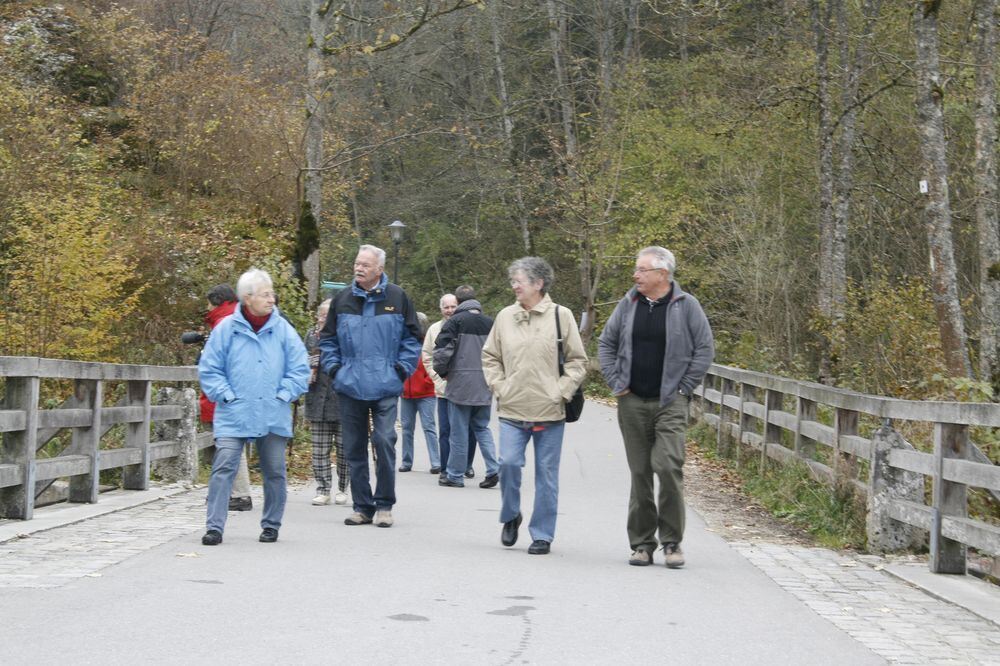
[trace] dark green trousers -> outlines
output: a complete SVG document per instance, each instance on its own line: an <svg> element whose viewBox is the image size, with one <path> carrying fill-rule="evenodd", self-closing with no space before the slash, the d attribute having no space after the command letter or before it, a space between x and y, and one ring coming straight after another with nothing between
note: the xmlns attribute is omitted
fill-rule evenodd
<svg viewBox="0 0 1000 666"><path fill-rule="evenodd" d="M678 395L667 407L660 407L658 399L644 399L629 393L618 398L618 418L631 477L631 488L627 524L628 537L633 550L641 547L651 552L661 543L682 541L685 523L685 510L683 492L683 465L685 461L685 441L689 399ZM654 496L654 475L659 479L658 495Z"/></svg>

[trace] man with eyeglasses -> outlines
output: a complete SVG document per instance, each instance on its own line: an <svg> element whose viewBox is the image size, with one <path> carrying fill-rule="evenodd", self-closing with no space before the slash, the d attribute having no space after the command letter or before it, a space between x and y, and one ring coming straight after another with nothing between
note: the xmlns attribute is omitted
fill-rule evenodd
<svg viewBox="0 0 1000 666"><path fill-rule="evenodd" d="M374 523L378 527L389 528L393 523L392 508L395 503L396 423L398 399L403 390L403 383L415 370L421 347L421 331L412 301L402 288L389 282L384 272L385 251L375 246L361 245L354 264L354 282L334 296L320 339L321 367L331 377L338 396L345 455L348 461L354 512L345 520L345 524L354 526ZM369 417L371 421L371 441L376 450L376 489L372 492L367 456L367 446Z"/></svg>
<svg viewBox="0 0 1000 666"><path fill-rule="evenodd" d="M684 566L684 556L680 546L684 530L683 466L685 458L685 435L691 392L700 384L714 357L714 342L711 327L696 297L683 291L674 278L675 256L664 247L650 246L638 252L633 277L635 285L619 302L600 335L598 353L603 376L618 400L618 418L632 480L626 529L632 550L628 563L635 566L650 566L658 541L663 547L665 565L670 569ZM654 498L654 474L659 480L659 494Z"/></svg>

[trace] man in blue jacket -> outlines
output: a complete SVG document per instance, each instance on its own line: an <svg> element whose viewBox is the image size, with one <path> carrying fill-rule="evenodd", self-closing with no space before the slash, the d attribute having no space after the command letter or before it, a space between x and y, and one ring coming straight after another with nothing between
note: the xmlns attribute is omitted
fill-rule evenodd
<svg viewBox="0 0 1000 666"><path fill-rule="evenodd" d="M201 543L213 546L222 543L230 492L245 442L255 439L264 483L264 503L259 541L269 543L277 541L287 497L285 452L288 439L293 435L291 403L307 390L310 373L304 344L292 325L277 311L272 280L265 271L252 269L242 275L236 285L240 306L213 329L199 361L199 378L203 392L216 406L213 423L216 450L208 491L207 529Z"/></svg>
<svg viewBox="0 0 1000 666"><path fill-rule="evenodd" d="M389 282L384 273L385 251L374 246L361 245L354 264L354 282L334 297L320 340L321 366L333 380L333 386L338 394L345 455L349 465L354 513L344 520L347 525L374 524L379 527L390 527L393 523L391 509L395 503L396 421L398 396L402 393L404 380L415 371L421 350L420 331L415 309L408 295L398 286ZM372 493L367 456L369 416L371 420L371 439L376 455L376 489Z"/></svg>
<svg viewBox="0 0 1000 666"><path fill-rule="evenodd" d="M683 291L674 278L675 257L668 249L653 245L638 252L633 277L635 285L619 302L601 334L598 349L601 368L606 382L618 400L618 418L631 477L627 530L632 552L628 562L636 567L652 565L658 537L663 546L664 564L669 568L681 568L685 561L681 546L685 524L683 470L688 409L692 392L701 382L714 357L714 341L711 327L696 297ZM659 492L654 497L654 475L659 481Z"/></svg>

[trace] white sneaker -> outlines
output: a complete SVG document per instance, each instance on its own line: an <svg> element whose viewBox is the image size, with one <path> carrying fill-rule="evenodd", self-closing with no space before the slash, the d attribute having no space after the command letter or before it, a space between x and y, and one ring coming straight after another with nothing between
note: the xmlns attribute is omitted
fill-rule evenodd
<svg viewBox="0 0 1000 666"><path fill-rule="evenodd" d="M375 526L386 528L393 526L393 518L391 512L388 510L380 510L375 513L374 522Z"/></svg>
<svg viewBox="0 0 1000 666"><path fill-rule="evenodd" d="M348 497L344 492L337 492L335 496L335 500L334 500L337 505L342 505L346 504Z"/></svg>
<svg viewBox="0 0 1000 666"><path fill-rule="evenodd" d="M330 504L331 499L329 494L319 494L312 499L312 504L318 506L326 505Z"/></svg>

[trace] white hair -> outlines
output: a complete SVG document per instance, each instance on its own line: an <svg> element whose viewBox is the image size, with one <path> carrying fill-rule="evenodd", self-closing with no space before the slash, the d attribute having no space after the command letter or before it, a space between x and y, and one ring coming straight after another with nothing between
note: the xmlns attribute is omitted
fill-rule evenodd
<svg viewBox="0 0 1000 666"><path fill-rule="evenodd" d="M676 263L674 254L670 251L660 246L649 246L640 250L637 254L637 259L645 255L653 256L652 268L667 270L673 277Z"/></svg>
<svg viewBox="0 0 1000 666"><path fill-rule="evenodd" d="M359 247L358 253L365 252L372 253L375 257L379 268L384 268L386 258L386 254L384 250L375 246L366 244Z"/></svg>
<svg viewBox="0 0 1000 666"><path fill-rule="evenodd" d="M457 299L454 294L450 293L445 293L447 294L443 294L439 301L439 308L443 308L444 307L445 299L449 297Z"/></svg>
<svg viewBox="0 0 1000 666"><path fill-rule="evenodd" d="M240 276L236 288L237 295L241 302L251 295L257 292L258 288L262 285L273 289L273 281L267 272L257 268L251 268Z"/></svg>

